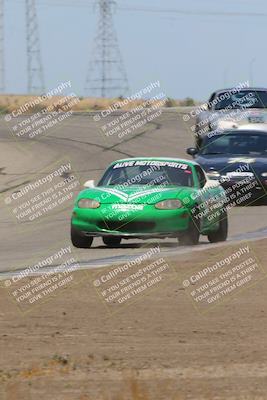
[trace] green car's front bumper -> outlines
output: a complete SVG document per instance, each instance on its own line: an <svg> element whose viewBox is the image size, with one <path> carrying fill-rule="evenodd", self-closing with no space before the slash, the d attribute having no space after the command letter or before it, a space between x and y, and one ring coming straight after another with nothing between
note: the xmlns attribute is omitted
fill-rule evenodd
<svg viewBox="0 0 267 400"><path fill-rule="evenodd" d="M145 205L142 211L138 210L124 211L114 210L112 205L102 205L97 209L82 209L75 206L72 217L72 227L82 235L95 236L118 236L126 238L141 238L164 237L178 236L180 232L187 230L189 225L190 217L188 210L183 208L172 210L157 210L154 205Z"/></svg>

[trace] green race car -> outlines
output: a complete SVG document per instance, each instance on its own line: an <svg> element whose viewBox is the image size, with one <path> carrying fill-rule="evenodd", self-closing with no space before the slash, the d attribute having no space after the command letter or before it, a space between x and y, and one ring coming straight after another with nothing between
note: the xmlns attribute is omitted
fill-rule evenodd
<svg viewBox="0 0 267 400"><path fill-rule="evenodd" d="M94 237L102 237L104 244L110 247L118 247L122 239L138 238L139 239L176 237L183 245L193 245L198 243L200 234L207 235L210 242L224 241L227 237L228 224L225 192L217 181L209 180L200 166L193 161L167 158L132 158L113 162L106 171L96 187L93 181L89 181L85 184L87 188L79 193L75 201L71 223L71 239L74 246L80 248L90 248Z"/></svg>

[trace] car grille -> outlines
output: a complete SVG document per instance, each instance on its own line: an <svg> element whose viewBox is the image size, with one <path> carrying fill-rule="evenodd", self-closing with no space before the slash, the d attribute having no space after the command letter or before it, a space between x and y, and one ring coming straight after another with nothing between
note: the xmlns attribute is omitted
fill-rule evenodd
<svg viewBox="0 0 267 400"><path fill-rule="evenodd" d="M152 231L155 227L155 223L152 221L133 221L126 223L115 221L102 221L97 224L98 225L100 229L110 230L115 231L133 233L141 233L145 231L149 231L148 232Z"/></svg>

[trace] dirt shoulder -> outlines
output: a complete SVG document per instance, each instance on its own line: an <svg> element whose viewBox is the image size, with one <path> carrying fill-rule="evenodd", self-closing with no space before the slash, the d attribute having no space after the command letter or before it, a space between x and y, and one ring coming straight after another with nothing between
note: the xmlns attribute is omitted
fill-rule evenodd
<svg viewBox="0 0 267 400"><path fill-rule="evenodd" d="M112 269L74 272L75 281L71 288L67 287L49 295L44 303L22 310L6 288L0 288L1 309L0 314L0 399L7 400L38 400L138 399L265 399L267 387L267 358L266 339L267 317L266 304L267 282L265 278L267 267L265 252L266 240L198 251L175 259L167 259L160 254L156 265L150 260L144 261L115 276L107 275ZM240 273L240 280L232 283L236 290L230 290L224 285L225 294L218 301L210 296L210 303L196 300L196 292L203 295L206 282L200 280L207 278L214 295L220 292L214 288L224 282L216 280L232 266ZM112 286L118 285L119 290L135 283L141 268L146 268L145 272L152 275L151 279L154 283L141 290L140 286L128 287L135 295L119 303ZM234 259L237 253L248 247L250 254L241 254L245 263L249 256L257 259L257 267L247 264L245 273L241 274L241 258ZM218 268L203 277L204 268ZM129 291L125 289L123 293L125 298ZM108 300L107 293L115 297ZM216 264L224 261L224 266ZM28 277L24 283L31 282Z"/></svg>

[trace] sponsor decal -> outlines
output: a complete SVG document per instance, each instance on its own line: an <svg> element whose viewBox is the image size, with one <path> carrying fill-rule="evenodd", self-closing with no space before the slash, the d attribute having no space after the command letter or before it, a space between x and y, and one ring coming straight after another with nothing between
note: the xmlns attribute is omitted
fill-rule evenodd
<svg viewBox="0 0 267 400"><path fill-rule="evenodd" d="M189 165L182 163L163 161L156 161L150 160L152 161L144 160L141 160L137 161L130 161L120 162L113 165L113 169L129 167L140 166L150 166L165 167L165 166L178 169L187 170L189 167Z"/></svg>
<svg viewBox="0 0 267 400"><path fill-rule="evenodd" d="M134 204L113 204L112 207L112 209L114 209L122 211L142 211L144 209L144 205Z"/></svg>

